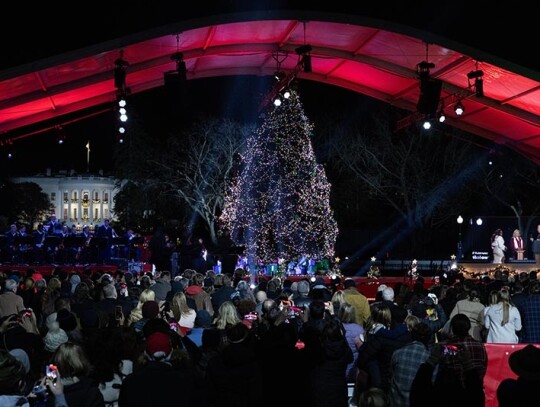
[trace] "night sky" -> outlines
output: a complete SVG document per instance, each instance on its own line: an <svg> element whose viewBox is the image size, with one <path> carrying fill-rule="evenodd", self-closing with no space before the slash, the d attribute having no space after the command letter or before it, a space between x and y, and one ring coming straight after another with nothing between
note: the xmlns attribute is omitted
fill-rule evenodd
<svg viewBox="0 0 540 407"><path fill-rule="evenodd" d="M111 110L98 115L63 126L62 130L65 136L65 143L59 146L56 141L58 131L53 129L19 140L15 143L15 157L7 163L7 170L10 175L31 175L45 172L48 167L54 171L65 170L74 170L78 173L87 172L87 166L92 174L102 170L106 173L113 169L113 154L116 142L116 114ZM261 113L260 104L272 86L272 79L267 77L243 76L210 78L190 81L188 91L188 108L177 112L177 116L194 115L202 112L221 117L229 117L241 122L254 122ZM361 114L367 114L373 106L381 106L382 102L366 96L341 88L309 81L302 81L298 85L301 99L308 117L313 121L322 115L327 115L346 109ZM134 95L128 98L128 113L132 123L143 128L150 134L163 128L162 124L169 113L166 104L168 100L162 87ZM86 144L90 141L90 158L88 166Z"/></svg>

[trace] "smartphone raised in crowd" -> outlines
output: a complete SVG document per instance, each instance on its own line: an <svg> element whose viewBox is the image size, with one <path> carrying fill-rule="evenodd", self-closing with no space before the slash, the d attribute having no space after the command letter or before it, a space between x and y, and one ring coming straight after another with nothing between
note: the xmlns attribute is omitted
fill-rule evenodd
<svg viewBox="0 0 540 407"><path fill-rule="evenodd" d="M123 315L122 306L118 305L116 305L115 308L115 319L117 320L121 319Z"/></svg>
<svg viewBox="0 0 540 407"><path fill-rule="evenodd" d="M57 371L58 369L56 365L52 364L47 364L46 367L45 371L46 379L46 383L48 384L53 383L51 384L56 385L57 378L58 376Z"/></svg>

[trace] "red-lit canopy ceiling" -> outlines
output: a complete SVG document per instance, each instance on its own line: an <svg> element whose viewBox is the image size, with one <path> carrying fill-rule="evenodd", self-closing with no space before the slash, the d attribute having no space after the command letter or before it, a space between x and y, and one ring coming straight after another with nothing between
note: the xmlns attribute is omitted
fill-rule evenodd
<svg viewBox="0 0 540 407"><path fill-rule="evenodd" d="M278 11L270 13L252 13L232 14L179 22L21 66L0 71L0 143L35 134L37 123L59 123L78 111L82 117L92 108L109 109L116 97L113 73L115 62L120 57L128 62L126 83L132 94L163 85L165 72L176 69L171 55L178 51L182 52L187 66L187 79L232 75L272 75L276 70L275 52L283 56L280 68L287 73L296 69L299 57L295 51L300 45L311 44L312 72L298 72L297 78L321 82L349 89L411 111L410 121L417 119L416 106L419 96L418 63L425 60L434 63L429 75L442 81L441 100L445 106L448 124L509 147L540 163L540 83L538 73L443 38L403 26L388 23L386 30L379 21L362 19L360 24L351 16L331 14L303 14L299 12ZM477 97L469 86L468 73L478 69L483 71L484 97ZM466 110L463 116L457 118L452 109L461 97Z"/></svg>

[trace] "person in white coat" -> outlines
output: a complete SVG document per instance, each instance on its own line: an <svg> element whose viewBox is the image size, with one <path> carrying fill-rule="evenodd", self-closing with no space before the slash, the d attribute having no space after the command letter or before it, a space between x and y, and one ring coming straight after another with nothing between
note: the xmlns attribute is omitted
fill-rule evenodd
<svg viewBox="0 0 540 407"><path fill-rule="evenodd" d="M504 263L505 257L505 251L508 249L505 245L504 239L502 235L503 233L501 229L496 229L493 234L491 238L491 246L493 253L493 264L499 264Z"/></svg>
<svg viewBox="0 0 540 407"><path fill-rule="evenodd" d="M487 334L486 343L519 343L519 338L517 334L522 328L521 315L518 309L512 304L509 290L503 287L498 294L498 302L486 308L484 325L487 330Z"/></svg>

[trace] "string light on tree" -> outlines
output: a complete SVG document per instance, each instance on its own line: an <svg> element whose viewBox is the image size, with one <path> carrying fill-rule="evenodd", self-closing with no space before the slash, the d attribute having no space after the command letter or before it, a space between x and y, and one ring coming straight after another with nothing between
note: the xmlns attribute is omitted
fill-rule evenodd
<svg viewBox="0 0 540 407"><path fill-rule="evenodd" d="M291 89L289 98L283 100L281 106L272 106L263 123L247 141L247 147L242 159L242 170L238 177L232 180L225 197L224 208L220 219L225 228L231 231L231 236L235 243L246 247L246 255L257 262L270 263L282 259L297 259L303 257L315 259L332 258L338 230L330 203L331 186L327 180L323 166L317 163L310 138L313 132L313 126L305 114L297 92Z"/></svg>

